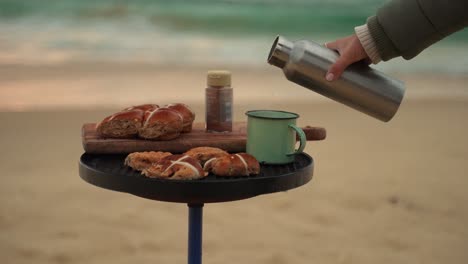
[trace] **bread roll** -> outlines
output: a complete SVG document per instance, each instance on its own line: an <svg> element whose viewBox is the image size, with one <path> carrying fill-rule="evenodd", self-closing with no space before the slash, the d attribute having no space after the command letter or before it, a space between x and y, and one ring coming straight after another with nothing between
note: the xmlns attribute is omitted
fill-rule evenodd
<svg viewBox="0 0 468 264"><path fill-rule="evenodd" d="M130 153L126 158L124 164L134 169L135 170L141 171L146 169L150 167L152 164L160 162L163 158L172 155L170 152L159 152L152 151L148 152L138 152Z"/></svg>
<svg viewBox="0 0 468 264"><path fill-rule="evenodd" d="M174 179L198 179L207 176L207 174L196 160L187 155L172 155L162 159L161 161L153 165L146 169L142 172L145 176L153 178Z"/></svg>
<svg viewBox="0 0 468 264"><path fill-rule="evenodd" d="M150 112L154 110L159 108L159 105L155 104L143 104L141 105L133 106L123 109L123 111L133 110L137 109L141 110L145 112L148 111Z"/></svg>
<svg viewBox="0 0 468 264"><path fill-rule="evenodd" d="M206 163L205 162L213 158L216 158L224 155L228 155L229 154L225 151L221 149L212 147L197 147L191 149L183 154L188 155L193 158L199 161L199 162L202 166Z"/></svg>
<svg viewBox="0 0 468 264"><path fill-rule="evenodd" d="M174 110L178 112L182 115L183 121L183 128L182 132L185 133L190 132L192 129L192 125L195 118L195 114L187 105L180 103L172 103L174 104L169 104L164 107Z"/></svg>
<svg viewBox="0 0 468 264"><path fill-rule="evenodd" d="M99 136L106 138L131 138L137 136L142 124L144 113L142 110L136 109L134 110L122 111L107 117L98 124L97 123L96 129Z"/></svg>
<svg viewBox="0 0 468 264"><path fill-rule="evenodd" d="M213 158L207 161L204 166L204 170L212 173L219 176L246 176L259 174L260 170L260 166L257 160L253 156L246 153L237 153L239 154L225 155L217 158Z"/></svg>
<svg viewBox="0 0 468 264"><path fill-rule="evenodd" d="M183 119L181 115L177 112L173 110L166 108L159 108L150 113L147 117L139 131L138 135L143 138L147 139L158 140L170 140L178 137L182 131L183 125Z"/></svg>

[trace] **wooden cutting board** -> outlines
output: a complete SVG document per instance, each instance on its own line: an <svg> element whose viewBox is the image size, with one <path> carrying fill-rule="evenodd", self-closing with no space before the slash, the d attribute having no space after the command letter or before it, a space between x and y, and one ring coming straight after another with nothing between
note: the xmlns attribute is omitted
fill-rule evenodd
<svg viewBox="0 0 468 264"><path fill-rule="evenodd" d="M88 153L103 154L123 154L142 151L166 151L174 153L181 153L195 147L205 146L216 147L223 149L229 152L244 152L246 148L246 122L233 123L233 132L227 133L211 133L205 132L205 123L195 123L191 132L182 134L177 139L166 141L155 141L140 139L105 139L98 136L95 129L96 123L88 123L83 125L82 130L82 142L84 150ZM326 139L326 131L324 128L307 126L302 128L306 135L307 141L320 140Z"/></svg>

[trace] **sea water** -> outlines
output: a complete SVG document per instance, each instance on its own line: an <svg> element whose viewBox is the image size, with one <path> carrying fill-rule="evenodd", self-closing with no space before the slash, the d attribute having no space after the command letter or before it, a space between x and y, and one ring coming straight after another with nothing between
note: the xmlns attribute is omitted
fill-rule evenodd
<svg viewBox="0 0 468 264"><path fill-rule="evenodd" d="M77 62L95 62L142 63L166 65L202 66L217 65L221 66L244 65L259 67L267 67L266 58L272 42L278 33L292 39L308 39L323 43L351 34L355 26L365 23L367 17L373 15L384 0L212 0L119 0L0 0L0 64L47 64ZM458 74L468 74L468 57L465 52L468 47L468 33L466 29L434 45L409 62L399 59L377 65L381 69L399 72L436 72Z"/></svg>

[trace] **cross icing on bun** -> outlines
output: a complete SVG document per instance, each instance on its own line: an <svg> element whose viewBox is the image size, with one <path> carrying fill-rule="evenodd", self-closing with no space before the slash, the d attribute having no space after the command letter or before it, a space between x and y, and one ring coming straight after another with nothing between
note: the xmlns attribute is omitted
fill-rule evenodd
<svg viewBox="0 0 468 264"><path fill-rule="evenodd" d="M159 108L150 113L144 121L142 126L138 133L141 138L149 139L154 140L169 140L174 139L178 137L182 131L183 127L183 120L181 114L173 110L166 108Z"/></svg>

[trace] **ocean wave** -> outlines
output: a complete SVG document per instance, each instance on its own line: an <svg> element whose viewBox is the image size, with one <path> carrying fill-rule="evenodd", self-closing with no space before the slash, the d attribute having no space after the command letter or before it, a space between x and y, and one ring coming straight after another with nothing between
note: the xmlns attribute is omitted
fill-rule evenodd
<svg viewBox="0 0 468 264"><path fill-rule="evenodd" d="M138 0L130 1L52 0L46 1L0 0L0 64L49 64L79 61L103 61L123 63L134 63L198 65L235 65L264 66L271 43L276 35L281 34L292 39L308 39L320 42L326 42L351 33L354 26L364 22L367 16L372 15L380 1L362 0L348 1L344 0L324 1L284 1L270 0L254 1L242 0L220 1L156 1ZM378 68L395 71L449 72L464 73L468 72L468 67L465 50L468 43L468 32L465 30L435 45L410 62L396 60L378 65Z"/></svg>

